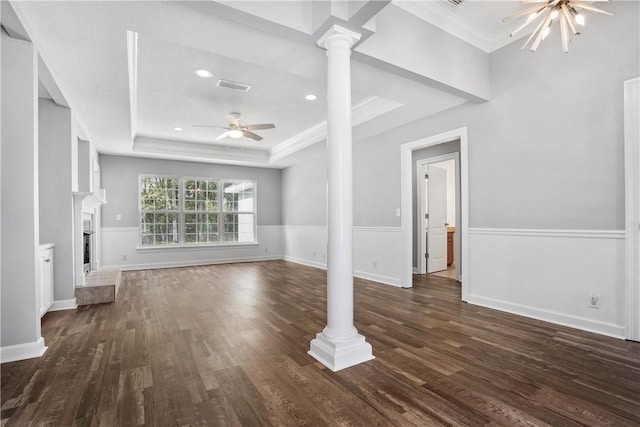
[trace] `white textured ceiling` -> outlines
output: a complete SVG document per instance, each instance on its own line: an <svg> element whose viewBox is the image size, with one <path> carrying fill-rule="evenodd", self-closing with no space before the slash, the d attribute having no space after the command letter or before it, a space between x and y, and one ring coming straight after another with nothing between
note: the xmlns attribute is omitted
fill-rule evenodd
<svg viewBox="0 0 640 427"><path fill-rule="evenodd" d="M231 147L233 153L251 152L256 163L264 163L259 153L285 146L318 129L326 119L326 52L307 40L264 31L202 10L207 4L199 3L161 1L125 2L45 2L16 3L17 11L37 43L49 70L78 117L87 135L102 153L126 155L145 155L144 149L159 140L158 149L148 151L154 157L179 158L198 157L196 148ZM353 104L363 103L359 116L369 127L368 132L380 132L465 102L462 98L356 61L352 61ZM192 124L225 125L225 116L231 111L240 111L242 123L274 123L277 129L257 131L265 140L258 142L245 139L214 141L220 130L192 128ZM219 78L252 84L248 93L234 92L215 86ZM210 69L215 76L205 81L193 75L196 68ZM137 33L137 46L133 51L127 35ZM303 100L306 93L315 93L319 99L314 102ZM376 115L387 114L388 121L373 120ZM216 161L216 153L212 152L202 160ZM227 161L233 157L226 155L217 159ZM136 152L136 139L145 139L139 145ZM173 127L181 127L185 131L175 132Z"/></svg>

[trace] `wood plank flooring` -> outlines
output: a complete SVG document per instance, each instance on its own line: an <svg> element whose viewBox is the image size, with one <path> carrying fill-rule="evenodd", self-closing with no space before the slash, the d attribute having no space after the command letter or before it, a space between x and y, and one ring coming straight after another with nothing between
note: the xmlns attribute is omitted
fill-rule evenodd
<svg viewBox="0 0 640 427"><path fill-rule="evenodd" d="M466 425L543 426L640 426L640 344L622 341L461 303L459 285L453 280L429 276L416 276L413 289L400 289L356 279L356 326L372 345L377 359L333 374L306 354L311 338L325 326L325 271L281 261L125 272L116 303L82 307L75 311L47 313L42 326L48 350L42 358L1 365L1 426L53 425L62 426L298 426L410 426Z"/></svg>

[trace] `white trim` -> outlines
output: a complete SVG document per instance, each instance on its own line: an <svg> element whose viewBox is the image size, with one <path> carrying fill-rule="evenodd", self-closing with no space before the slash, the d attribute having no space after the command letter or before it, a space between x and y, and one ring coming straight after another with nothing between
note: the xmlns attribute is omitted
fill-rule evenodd
<svg viewBox="0 0 640 427"><path fill-rule="evenodd" d="M516 236L547 237L576 238L621 239L625 238L623 230L577 230L533 229L518 229L496 228L469 228L468 233L474 235L493 235Z"/></svg>
<svg viewBox="0 0 640 427"><path fill-rule="evenodd" d="M423 159L417 160L416 165L417 181L417 189L416 191L418 230L425 230L425 214L424 210L425 202L423 198L425 193L424 182L422 178L426 172L424 168L427 165L449 160L454 160L454 174L457 180L454 184L455 204L455 218L456 224L460 222L460 207L458 201L458 173L460 166L460 157L458 152L455 152ZM427 274L427 264L423 255L427 252L424 246L424 240L421 235L417 240L417 260L418 264L416 270L421 274ZM455 244L454 250L455 252L454 259L459 259L461 255L460 250L460 244ZM459 269L456 269L456 280L460 282L460 274Z"/></svg>
<svg viewBox="0 0 640 427"><path fill-rule="evenodd" d="M208 244L177 244L162 246L140 246L133 248L138 252L165 252L182 251L205 250L214 250L234 248L253 247L260 246L260 242L254 242L250 243L230 243Z"/></svg>
<svg viewBox="0 0 640 427"><path fill-rule="evenodd" d="M127 30L128 77L129 85L130 116L131 124L131 143L133 144L137 131L137 95L138 91L137 87L138 73L138 33L136 32Z"/></svg>
<svg viewBox="0 0 640 427"><path fill-rule="evenodd" d="M354 269L353 274L354 277L379 283L396 287L402 287L402 283L398 279L398 278L370 273ZM327 268L325 263L317 262L289 256L283 256L283 260L310 267L326 270Z"/></svg>
<svg viewBox="0 0 640 427"><path fill-rule="evenodd" d="M625 297L626 303L625 312L625 337L631 340L640 341L640 261L638 260L640 252L640 237L639 233L640 221L640 121L638 117L640 113L640 77L624 82L624 150L625 172L625 235L626 239L625 250Z"/></svg>
<svg viewBox="0 0 640 427"><path fill-rule="evenodd" d="M41 357L46 352L47 348L45 345L44 338L40 337L39 339L33 342L2 347L0 347L0 363L5 363L22 360Z"/></svg>
<svg viewBox="0 0 640 427"><path fill-rule="evenodd" d="M364 271L354 270L353 272L353 276L358 278L363 279L396 287L402 287L402 283L398 279L398 278L370 273Z"/></svg>
<svg viewBox="0 0 640 427"><path fill-rule="evenodd" d="M48 312L54 311L73 310L77 308L78 307L77 305L76 298L71 298L73 299L61 300L57 300L53 302L51 306L48 310Z"/></svg>
<svg viewBox="0 0 640 427"><path fill-rule="evenodd" d="M415 267L412 268L412 273L414 274L418 274L418 269Z"/></svg>
<svg viewBox="0 0 640 427"><path fill-rule="evenodd" d="M393 0L392 4L406 11L428 23L477 48L487 53L491 53L529 34L533 30L524 31L516 37L510 37L513 26L505 26L505 29L496 34L488 32L458 15L455 11L455 6L449 4L445 2L429 1Z"/></svg>
<svg viewBox="0 0 640 427"><path fill-rule="evenodd" d="M623 339L624 327L620 325L613 324L561 313L498 300L469 294L467 301L472 304L502 311L556 324L600 334L616 338Z"/></svg>
<svg viewBox="0 0 640 427"><path fill-rule="evenodd" d="M325 120L309 128L277 145L269 150L269 163L272 163L321 141L327 138L327 121ZM364 99L352 107L352 127L356 126L380 116L405 105L398 102L375 96L371 96Z"/></svg>
<svg viewBox="0 0 640 427"><path fill-rule="evenodd" d="M289 256L285 255L282 259L286 261L292 262L298 264L303 265L314 268L323 269L321 270L326 270L326 264L320 262L307 260L305 259Z"/></svg>
<svg viewBox="0 0 640 427"><path fill-rule="evenodd" d="M461 205L460 209L461 255L462 270L459 277L466 279L461 282L462 300L465 302L470 288L469 259L469 240L468 236L469 220L468 185L468 139L467 126L422 139L403 144L400 148L401 152L401 212L402 243L402 287L412 287L412 252L413 248L412 235L413 228L412 223L412 184L413 180L412 167L412 151L419 149L460 139L460 195Z"/></svg>
<svg viewBox="0 0 640 427"><path fill-rule="evenodd" d="M402 231L401 227L382 227L362 226L354 226L352 231L375 232L383 232L398 233Z"/></svg>
<svg viewBox="0 0 640 427"><path fill-rule="evenodd" d="M119 265L115 266L124 271L157 269L183 267L224 264L235 263L255 262L266 261L281 260L283 256L278 255L274 256L244 257L233 258L189 261L164 262L156 263Z"/></svg>
<svg viewBox="0 0 640 427"><path fill-rule="evenodd" d="M285 225L284 228L289 229L295 229L314 230L326 230L328 226L324 225Z"/></svg>

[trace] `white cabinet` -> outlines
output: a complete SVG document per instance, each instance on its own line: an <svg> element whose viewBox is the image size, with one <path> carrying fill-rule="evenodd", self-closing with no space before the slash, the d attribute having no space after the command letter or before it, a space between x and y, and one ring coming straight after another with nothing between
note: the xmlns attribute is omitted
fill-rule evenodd
<svg viewBox="0 0 640 427"><path fill-rule="evenodd" d="M53 290L54 286L53 273L54 254L53 250L54 246L53 244L44 244L40 246L39 266L40 270L40 284L39 288L40 296L40 315L41 317L46 313L53 303Z"/></svg>

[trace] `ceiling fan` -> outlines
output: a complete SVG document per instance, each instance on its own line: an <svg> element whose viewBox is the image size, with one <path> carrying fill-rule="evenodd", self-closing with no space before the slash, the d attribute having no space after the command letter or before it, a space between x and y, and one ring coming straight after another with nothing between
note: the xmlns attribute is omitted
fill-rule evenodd
<svg viewBox="0 0 640 427"><path fill-rule="evenodd" d="M227 137L235 138L240 138L243 136L256 141L260 141L264 138L254 133L253 130L262 130L275 128L275 124L256 124L242 125L237 119L242 115L237 112L231 112L227 117L228 123L228 127L224 127L212 125L193 125L193 127L207 127L225 129L225 131L214 140L218 141Z"/></svg>

